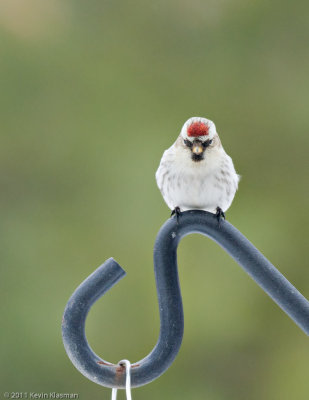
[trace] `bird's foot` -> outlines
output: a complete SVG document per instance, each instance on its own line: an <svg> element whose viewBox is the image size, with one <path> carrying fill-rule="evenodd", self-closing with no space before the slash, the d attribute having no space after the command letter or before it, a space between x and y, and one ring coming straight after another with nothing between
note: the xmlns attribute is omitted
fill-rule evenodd
<svg viewBox="0 0 309 400"><path fill-rule="evenodd" d="M173 215L176 215L177 220L177 224L179 221L179 217L181 213L181 211L179 207L178 206L173 210L172 210L171 214L171 218Z"/></svg>
<svg viewBox="0 0 309 400"><path fill-rule="evenodd" d="M225 215L223 211L220 207L217 207L216 210L216 216L219 223L220 223L221 218L223 218L225 221Z"/></svg>

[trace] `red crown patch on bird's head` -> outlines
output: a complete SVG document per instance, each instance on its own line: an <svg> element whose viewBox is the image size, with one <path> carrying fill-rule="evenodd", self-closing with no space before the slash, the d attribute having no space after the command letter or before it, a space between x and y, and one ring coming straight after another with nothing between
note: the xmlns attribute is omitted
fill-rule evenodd
<svg viewBox="0 0 309 400"><path fill-rule="evenodd" d="M201 122L194 122L188 127L187 132L188 136L191 137L195 137L208 135L209 131L209 128L205 123Z"/></svg>

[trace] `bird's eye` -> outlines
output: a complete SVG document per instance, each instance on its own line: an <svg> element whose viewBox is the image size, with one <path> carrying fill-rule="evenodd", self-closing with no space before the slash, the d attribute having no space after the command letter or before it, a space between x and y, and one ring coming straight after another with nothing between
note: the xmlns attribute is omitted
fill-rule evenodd
<svg viewBox="0 0 309 400"><path fill-rule="evenodd" d="M190 140L186 139L185 138L184 143L187 147L192 148L193 144Z"/></svg>
<svg viewBox="0 0 309 400"><path fill-rule="evenodd" d="M204 148L206 148L210 145L212 145L210 144L214 141L212 140L208 140L204 142L202 143L204 144L202 144Z"/></svg>

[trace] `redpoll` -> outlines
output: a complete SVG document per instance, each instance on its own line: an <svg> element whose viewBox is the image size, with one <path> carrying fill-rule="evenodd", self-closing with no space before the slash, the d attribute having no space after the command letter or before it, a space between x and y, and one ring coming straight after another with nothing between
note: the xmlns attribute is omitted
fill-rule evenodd
<svg viewBox="0 0 309 400"><path fill-rule="evenodd" d="M231 158L226 153L223 148L214 123L206 118L194 117L185 122L176 141L169 149L164 152L158 169L156 173L156 180L163 197L169 208L175 212L197 209L208 211L217 214L217 216L224 216L224 212L230 207L238 187L239 177L236 172Z"/></svg>

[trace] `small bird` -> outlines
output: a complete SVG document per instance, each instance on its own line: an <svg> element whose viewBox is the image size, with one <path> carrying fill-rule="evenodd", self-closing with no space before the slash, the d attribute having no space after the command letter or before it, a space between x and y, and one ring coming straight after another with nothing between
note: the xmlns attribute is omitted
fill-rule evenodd
<svg viewBox="0 0 309 400"><path fill-rule="evenodd" d="M219 221L221 217L225 218L224 212L230 207L238 187L240 177L236 172L231 157L227 155L223 148L214 123L208 119L200 117L192 117L185 122L175 143L168 149L164 152L158 169L156 173L156 178L157 184L167 205L172 211L172 215L176 213L177 218L181 211L196 209L208 211L217 215Z"/></svg>

